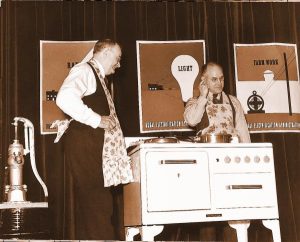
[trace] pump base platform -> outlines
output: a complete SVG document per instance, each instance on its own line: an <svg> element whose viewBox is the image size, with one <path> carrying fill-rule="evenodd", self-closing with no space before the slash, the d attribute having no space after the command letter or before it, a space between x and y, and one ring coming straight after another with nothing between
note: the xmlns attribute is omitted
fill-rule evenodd
<svg viewBox="0 0 300 242"><path fill-rule="evenodd" d="M45 240L50 239L48 206L48 202L8 202L0 204L1 219L0 230L0 239L41 239Z"/></svg>

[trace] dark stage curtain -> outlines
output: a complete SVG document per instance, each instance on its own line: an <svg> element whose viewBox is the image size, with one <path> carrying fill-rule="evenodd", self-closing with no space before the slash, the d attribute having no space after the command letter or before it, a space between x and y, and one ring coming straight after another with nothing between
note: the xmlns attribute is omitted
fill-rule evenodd
<svg viewBox="0 0 300 242"><path fill-rule="evenodd" d="M205 39L207 60L215 60L223 65L226 79L225 91L235 95L233 43L250 43L279 42L300 44L300 3L246 3L174 1L155 2L137 1L14 1L2 1L0 30L1 34L1 73L0 77L1 103L0 133L1 177L1 198L4 199L3 185L5 181L5 167L7 160L7 149L13 138L12 121L15 116L21 116L30 119L35 127L35 144L37 167L49 189L49 224L51 231L51 239L74 239L74 229L72 179L66 174L62 145L53 143L54 135L40 135L39 89L40 73L39 40L94 40L104 38L113 38L119 41L123 47L122 68L113 76L116 96L116 105L125 136L139 136L138 95L135 40L186 40ZM300 194L297 188L300 184L298 173L300 169L300 136L296 133L270 133L266 134L251 134L252 142L272 142L274 150L277 188L282 241L296 241L300 239ZM156 236L158 240L236 240L234 231L224 222L220 223L204 223L168 225L161 235ZM25 182L28 186L28 201L43 201L42 190L32 173L30 163L26 159L24 175ZM260 222L254 222L249 229L249 241L272 241L271 232L263 227ZM115 207L120 210L116 218L120 240L125 240L122 225L122 186L116 192Z"/></svg>

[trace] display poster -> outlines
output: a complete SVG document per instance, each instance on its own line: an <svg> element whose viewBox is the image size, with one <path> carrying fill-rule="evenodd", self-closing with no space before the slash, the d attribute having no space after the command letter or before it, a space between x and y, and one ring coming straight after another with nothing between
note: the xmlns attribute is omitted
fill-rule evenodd
<svg viewBox="0 0 300 242"><path fill-rule="evenodd" d="M92 50L96 41L44 41L40 41L40 118L41 134L46 134L57 133L57 128L50 128L52 123L56 120L63 120L67 118L62 111L57 106L55 102L58 91L64 80L73 66L80 62L89 60L92 56Z"/></svg>
<svg viewBox="0 0 300 242"><path fill-rule="evenodd" d="M199 94L198 86L200 82L200 69L205 62L205 44L204 40L189 40L185 41L136 41L137 55L138 75L139 97L139 107L140 133L155 132L189 131L192 130L186 123L183 118L184 106L187 100L198 93Z"/></svg>
<svg viewBox="0 0 300 242"><path fill-rule="evenodd" d="M244 110L250 133L276 132L300 132L300 91L297 47L295 44L275 43L265 43L263 44L234 44L235 60L236 86L237 97L240 101Z"/></svg>

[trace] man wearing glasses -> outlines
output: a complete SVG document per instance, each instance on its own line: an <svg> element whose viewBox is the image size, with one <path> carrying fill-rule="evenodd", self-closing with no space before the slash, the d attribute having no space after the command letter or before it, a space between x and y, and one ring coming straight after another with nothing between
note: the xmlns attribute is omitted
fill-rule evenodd
<svg viewBox="0 0 300 242"><path fill-rule="evenodd" d="M115 232L112 223L113 202L111 192L109 187L114 186L132 181L132 174L130 166L130 158L127 156L123 134L115 110L114 103L107 87L106 76L115 73L115 70L120 67L121 52L121 48L119 44L109 39L97 41L94 47L92 59L86 63L79 63L73 67L59 90L56 102L60 109L69 116L71 121L64 137L64 146L65 158L67 169L74 181L75 207L73 213L75 221L75 238L68 238L66 239L89 240L111 240L116 239Z"/></svg>

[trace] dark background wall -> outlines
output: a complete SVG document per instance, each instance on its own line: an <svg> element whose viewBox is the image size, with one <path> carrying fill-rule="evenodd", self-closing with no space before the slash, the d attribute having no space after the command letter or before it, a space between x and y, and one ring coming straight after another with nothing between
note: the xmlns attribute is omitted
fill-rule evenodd
<svg viewBox="0 0 300 242"><path fill-rule="evenodd" d="M1 94L0 113L0 140L2 199L4 199L3 186L5 182L4 169L7 159L7 149L13 138L11 122L16 115L30 119L35 127L36 158L38 169L49 189L49 198L50 224L53 239L61 239L72 238L73 229L72 224L72 181L65 171L62 145L53 143L54 135L39 135L39 82L40 77L39 40L94 40L104 38L113 38L120 42L123 48L122 67L113 77L116 91L116 105L125 136L139 136L137 69L136 64L136 40L186 40L205 39L207 60L215 60L223 65L226 82L225 91L235 95L233 43L251 43L280 42L297 44L299 53L300 29L300 3L236 3L191 1L187 2L168 1L160 2L134 1L56 1L15 1L5 0L0 9L1 52L0 87ZM271 133L267 134L251 134L252 142L272 142L274 150L281 230L283 241L295 241L300 239L300 195L298 191L300 164L300 136L296 133ZM185 233L177 227L171 227L170 232L162 239L200 240L202 236L198 224L185 227ZM25 165L25 183L29 186L28 197L29 201L43 201L43 193L32 173L29 160ZM250 241L271 241L270 234L261 229L256 230L250 228ZM224 232L214 238L224 240ZM123 227L120 221L120 232Z"/></svg>

